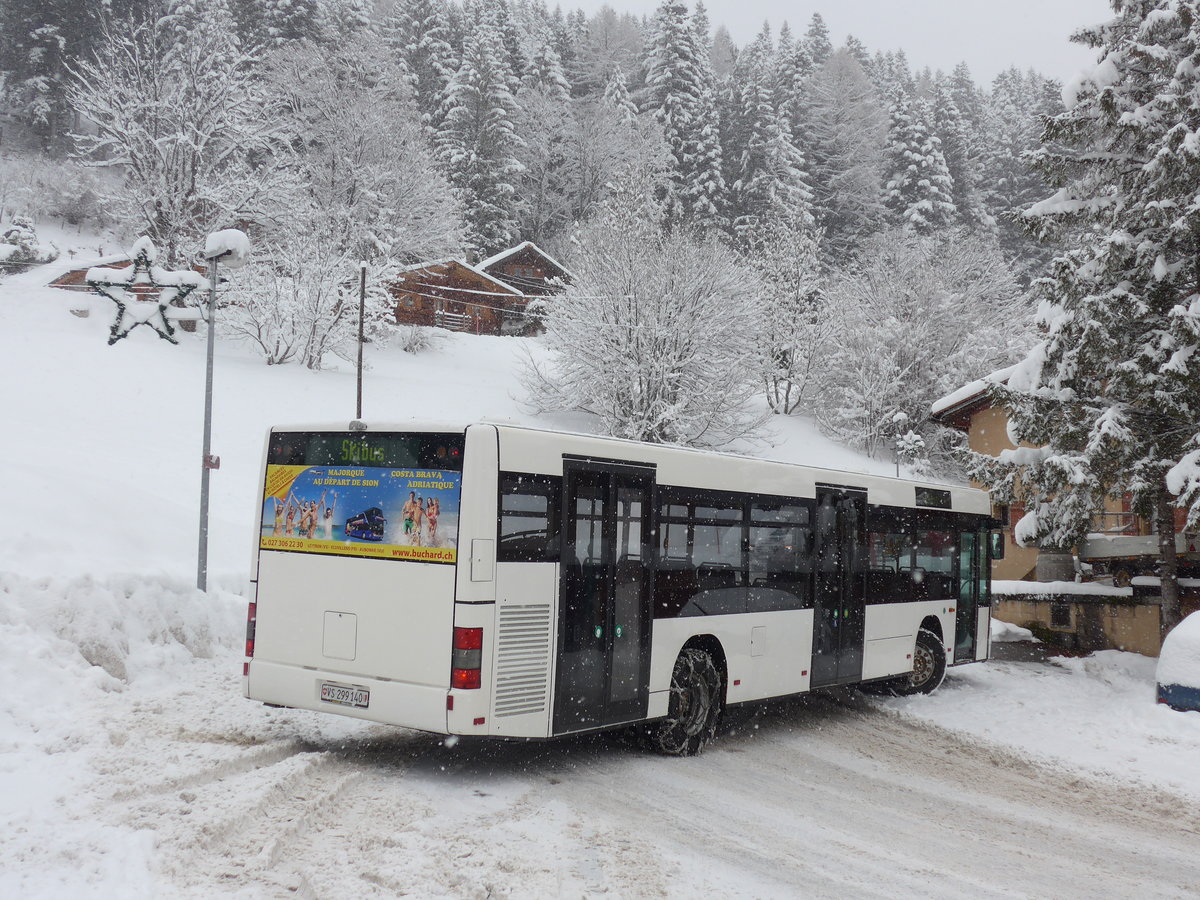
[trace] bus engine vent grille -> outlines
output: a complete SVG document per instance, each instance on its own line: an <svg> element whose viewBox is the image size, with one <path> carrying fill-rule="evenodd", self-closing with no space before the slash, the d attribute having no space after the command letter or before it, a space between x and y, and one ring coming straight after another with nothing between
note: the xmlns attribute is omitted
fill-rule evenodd
<svg viewBox="0 0 1200 900"><path fill-rule="evenodd" d="M495 717L503 717L541 712L547 709L551 652L551 606L547 604L499 605L495 700Z"/></svg>

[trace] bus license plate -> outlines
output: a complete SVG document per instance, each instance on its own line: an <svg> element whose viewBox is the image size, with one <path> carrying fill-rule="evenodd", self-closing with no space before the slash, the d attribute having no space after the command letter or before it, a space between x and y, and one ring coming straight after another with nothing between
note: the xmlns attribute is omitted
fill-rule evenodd
<svg viewBox="0 0 1200 900"><path fill-rule="evenodd" d="M322 683L320 690L321 701L354 707L367 708L369 704L369 690L360 688L351 687L329 683Z"/></svg>

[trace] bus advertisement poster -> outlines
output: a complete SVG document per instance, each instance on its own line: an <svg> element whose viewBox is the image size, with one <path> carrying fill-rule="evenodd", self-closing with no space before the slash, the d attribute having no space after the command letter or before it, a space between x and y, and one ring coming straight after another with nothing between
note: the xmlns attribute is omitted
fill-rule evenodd
<svg viewBox="0 0 1200 900"><path fill-rule="evenodd" d="M461 471L364 467L268 465L266 476L259 548L335 555L449 563L456 562Z"/></svg>

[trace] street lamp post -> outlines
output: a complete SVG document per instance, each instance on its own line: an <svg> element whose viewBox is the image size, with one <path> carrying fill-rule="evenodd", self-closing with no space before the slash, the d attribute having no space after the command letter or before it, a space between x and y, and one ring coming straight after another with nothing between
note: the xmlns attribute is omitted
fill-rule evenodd
<svg viewBox="0 0 1200 900"><path fill-rule="evenodd" d="M207 258L210 285L207 316L207 341L204 422L203 426L198 555L197 588L202 591L207 591L208 521L210 482L210 472L220 466L219 457L211 456L212 394L215 327L216 294L219 276L219 260L230 256L233 251L228 249Z"/></svg>
<svg viewBox="0 0 1200 900"><path fill-rule="evenodd" d="M207 591L207 569L209 524L208 519L211 471L220 467L220 459L211 454L211 445L216 296L219 279L219 262L225 259L227 266L238 267L245 264L249 255L249 243L244 232L234 229L209 234L202 257L207 261L210 286L207 318L208 322L201 481L197 576L197 589Z"/></svg>
<svg viewBox="0 0 1200 900"><path fill-rule="evenodd" d="M363 371L363 355L366 279L368 263L364 260L360 262L359 309L357 359L357 381L356 420L362 420Z"/></svg>

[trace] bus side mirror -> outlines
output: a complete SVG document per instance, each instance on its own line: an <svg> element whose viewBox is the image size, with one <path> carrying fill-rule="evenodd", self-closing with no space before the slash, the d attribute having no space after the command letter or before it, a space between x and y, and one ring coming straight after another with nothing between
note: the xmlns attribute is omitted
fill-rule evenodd
<svg viewBox="0 0 1200 900"><path fill-rule="evenodd" d="M1005 544L1003 532L989 532L990 542L990 555L992 560L1003 560L1005 556Z"/></svg>

